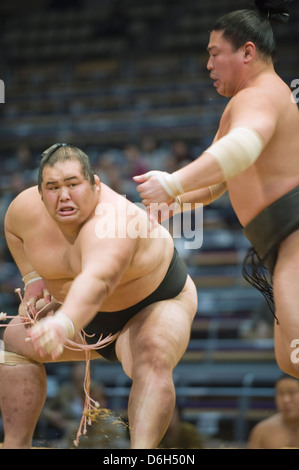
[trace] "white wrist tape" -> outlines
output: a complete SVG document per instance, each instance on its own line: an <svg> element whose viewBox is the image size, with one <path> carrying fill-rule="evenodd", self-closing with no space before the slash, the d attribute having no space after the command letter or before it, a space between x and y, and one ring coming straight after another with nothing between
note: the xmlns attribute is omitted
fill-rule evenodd
<svg viewBox="0 0 299 470"><path fill-rule="evenodd" d="M35 271L29 273L22 278L22 279L24 283L25 287L25 290L27 286L36 281L44 279Z"/></svg>
<svg viewBox="0 0 299 470"><path fill-rule="evenodd" d="M171 198L176 199L177 196L184 193L184 189L180 183L177 173L175 172L171 174L161 171L154 170L146 173L145 175L147 179L151 177L151 176L155 176L157 177L159 182L163 188Z"/></svg>
<svg viewBox="0 0 299 470"><path fill-rule="evenodd" d="M211 202L212 202L221 196L227 190L227 186L226 182L222 182L210 186L208 187L210 191L211 195Z"/></svg>
<svg viewBox="0 0 299 470"><path fill-rule="evenodd" d="M71 319L61 311L57 311L54 316L50 317L46 317L49 319L52 319L54 322L59 324L65 329L68 340L69 339L73 338L75 334L75 330L74 325Z"/></svg>
<svg viewBox="0 0 299 470"><path fill-rule="evenodd" d="M228 134L217 141L205 151L215 157L222 171L225 181L239 174L251 166L258 158L264 147L263 141L259 134L253 129L238 127L229 132Z"/></svg>

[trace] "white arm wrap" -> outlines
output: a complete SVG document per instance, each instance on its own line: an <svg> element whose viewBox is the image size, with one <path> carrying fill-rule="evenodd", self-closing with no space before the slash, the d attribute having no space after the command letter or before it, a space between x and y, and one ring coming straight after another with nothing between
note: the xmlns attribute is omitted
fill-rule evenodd
<svg viewBox="0 0 299 470"><path fill-rule="evenodd" d="M263 149L264 145L263 141L259 134L253 129L238 127L229 132L228 134L217 141L205 151L215 157L222 171L225 180L232 178L244 171L248 168L256 161Z"/></svg>
<svg viewBox="0 0 299 470"><path fill-rule="evenodd" d="M43 278L35 271L33 271L24 276L22 279L22 281L23 279L25 290L27 286L34 282L38 280L42 280Z"/></svg>
<svg viewBox="0 0 299 470"><path fill-rule="evenodd" d="M49 320L59 324L65 329L68 340L69 339L73 338L75 334L75 330L74 325L71 319L61 311L57 311L54 316L47 317Z"/></svg>
<svg viewBox="0 0 299 470"><path fill-rule="evenodd" d="M176 199L177 196L184 193L184 190L180 183L178 176L175 172L171 174L161 171L154 170L146 173L145 175L148 179L152 176L156 176L159 182L165 191L171 198Z"/></svg>

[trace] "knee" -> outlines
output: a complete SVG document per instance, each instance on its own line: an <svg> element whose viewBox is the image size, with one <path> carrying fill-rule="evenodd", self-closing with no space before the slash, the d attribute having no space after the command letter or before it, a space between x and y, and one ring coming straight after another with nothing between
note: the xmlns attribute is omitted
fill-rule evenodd
<svg viewBox="0 0 299 470"><path fill-rule="evenodd" d="M171 352L169 351L169 347L163 339L159 340L154 340L152 339L144 343L143 343L139 350L135 353L133 360L133 368L135 375L139 370L141 374L146 374L152 371L156 375L163 375L167 372L172 371L173 367L174 367Z"/></svg>
<svg viewBox="0 0 299 470"><path fill-rule="evenodd" d="M30 360L37 363L45 362L33 348L32 343L26 341L27 333L25 326L20 322L20 318L16 316L9 324L6 328L4 334L3 338L4 346L4 350L10 353L14 353Z"/></svg>
<svg viewBox="0 0 299 470"><path fill-rule="evenodd" d="M5 329L3 336L3 340L5 347L5 349L9 350L13 350L16 345L17 345L16 336L14 333L16 333L19 328L17 325L16 319L13 319Z"/></svg>

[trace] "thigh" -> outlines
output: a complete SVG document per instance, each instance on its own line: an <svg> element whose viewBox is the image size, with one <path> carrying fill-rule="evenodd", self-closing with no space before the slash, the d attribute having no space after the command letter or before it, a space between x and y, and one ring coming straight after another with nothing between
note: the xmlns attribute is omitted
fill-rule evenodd
<svg viewBox="0 0 299 470"><path fill-rule="evenodd" d="M275 346L277 359L279 364L284 364L283 368L285 369L288 363L292 368L290 358L292 353L291 344L293 340L299 338L299 300L298 277L299 255L299 231L296 231L285 240L281 245L274 273L273 282L273 289L276 312L279 324L275 326Z"/></svg>
<svg viewBox="0 0 299 470"><path fill-rule="evenodd" d="M131 378L135 364L149 357L159 357L165 361L165 354L170 368L174 368L183 355L187 347L190 337L191 326L197 309L197 294L195 286L189 275L184 288L177 297L152 304L141 311L130 320L122 331L116 342L116 354L121 363L126 374Z"/></svg>
<svg viewBox="0 0 299 470"><path fill-rule="evenodd" d="M294 328L299 328L299 299L298 278L299 256L299 231L296 231L285 240L281 245L279 249L278 256L274 272L273 281L273 291L277 316L280 324L286 332L288 331L294 334Z"/></svg>
<svg viewBox="0 0 299 470"><path fill-rule="evenodd" d="M27 336L27 330L21 320L17 315L9 324L6 328L3 339L4 343L4 347L6 351L13 352L31 359L36 362L48 363L53 361L50 357L40 358L39 354L34 349L31 342L26 340ZM86 357L85 351L75 351L66 347L65 347L62 354L56 362L73 361L85 361ZM92 351L91 355L91 359L99 358L98 352ZM75 337L77 343L81 343L80 336Z"/></svg>

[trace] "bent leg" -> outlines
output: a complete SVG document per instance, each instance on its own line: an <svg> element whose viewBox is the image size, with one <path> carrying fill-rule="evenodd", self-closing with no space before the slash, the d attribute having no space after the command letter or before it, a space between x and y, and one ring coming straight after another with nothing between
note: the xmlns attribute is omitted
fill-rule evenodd
<svg viewBox="0 0 299 470"><path fill-rule="evenodd" d="M190 338L191 327L197 308L197 296L195 286L189 277L184 288L176 298L156 303L146 308L130 320L117 340L116 351L126 373L133 381L129 399L128 413L131 439L131 449L152 449L157 447L168 427L175 404L175 389L173 381L173 370L185 352Z"/></svg>
<svg viewBox="0 0 299 470"><path fill-rule="evenodd" d="M33 434L38 420L46 399L47 383L45 368L39 362L52 362L50 361L42 361L33 348L31 343L25 341L26 336L26 328L22 325L15 326L20 323L17 316L6 329L4 336L4 346L6 351L13 352L25 357L29 358L37 363L29 363L13 365L0 364L0 406L3 418L3 422L5 435L3 447L7 449L11 448L18 449L31 447ZM60 359L61 361L78 360L85 360L84 352L75 352L66 350Z"/></svg>
<svg viewBox="0 0 299 470"><path fill-rule="evenodd" d="M46 373L43 365L29 364L10 366L0 365L0 405L2 413L5 436L4 442L2 448L11 449L31 448L32 438L36 425L38 419L45 402L47 388Z"/></svg>

